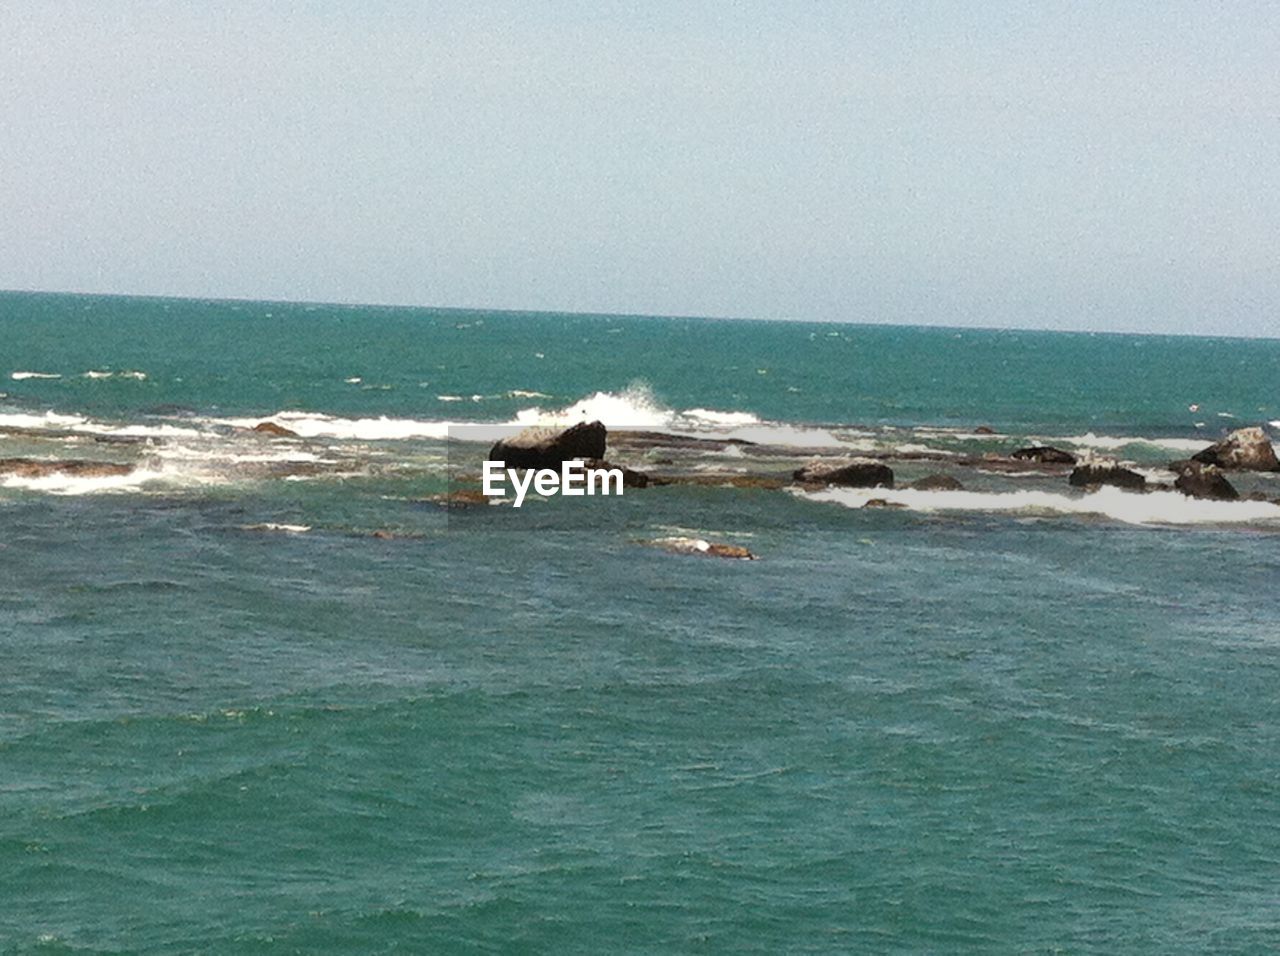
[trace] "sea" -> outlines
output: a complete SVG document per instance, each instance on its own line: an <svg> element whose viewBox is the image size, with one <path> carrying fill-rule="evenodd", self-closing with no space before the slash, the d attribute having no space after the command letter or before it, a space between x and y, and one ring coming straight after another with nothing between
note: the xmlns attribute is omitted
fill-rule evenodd
<svg viewBox="0 0 1280 956"><path fill-rule="evenodd" d="M1232 475L1240 501L1199 501L1159 485L1164 467L1247 425L1280 438L1280 341L3 292L0 296L0 456L36 466L0 465L0 951L20 953L1270 953L1280 948L1280 503L1280 474ZM599 420L617 437L633 430L692 438L685 447L630 446L628 467L709 477L596 499L457 506L447 496L484 445L455 439L485 430ZM1029 444L1122 460L1159 486L1148 494L1071 487L1063 474L981 467ZM719 479L846 453L887 459L901 481L891 490L717 484ZM957 476L964 488L921 492L903 486L937 470ZM748 549L755 561L711 557L701 541ZM293 435L253 431L267 420Z"/></svg>

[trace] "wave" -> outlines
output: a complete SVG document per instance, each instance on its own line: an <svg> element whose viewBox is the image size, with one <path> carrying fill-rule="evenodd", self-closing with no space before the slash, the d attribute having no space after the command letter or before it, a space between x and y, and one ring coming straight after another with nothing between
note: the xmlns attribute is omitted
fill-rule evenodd
<svg viewBox="0 0 1280 956"><path fill-rule="evenodd" d="M46 412L42 414L24 413L0 413L0 428L79 433L95 435L142 438L150 437L167 438L180 438L195 437L201 434L197 429L168 424L147 425L139 424L110 424L93 420L83 416Z"/></svg>
<svg viewBox="0 0 1280 956"><path fill-rule="evenodd" d="M140 381L146 380L147 376L144 372L133 370L120 371L100 370L90 370L83 373L81 377L96 380L115 378L128 379Z"/></svg>
<svg viewBox="0 0 1280 956"><path fill-rule="evenodd" d="M1280 523L1280 505L1267 502L1243 501L1212 501L1187 497L1178 492L1154 492L1141 494L1106 487L1082 496L1027 490L1006 492L930 491L907 489L856 489L846 488L794 493L811 501L835 503L850 508L861 508L871 499L879 499L919 512L990 512L1035 515L1081 515L1102 516L1134 525L1164 525Z"/></svg>
<svg viewBox="0 0 1280 956"><path fill-rule="evenodd" d="M114 492L135 491L148 484L172 481L176 476L163 470L139 469L128 474L122 475L87 477L57 473L36 477L25 477L14 475L0 476L0 487L33 491L62 496L76 496Z"/></svg>
<svg viewBox="0 0 1280 956"><path fill-rule="evenodd" d="M1201 438L1188 439L1172 438L1153 438L1137 436L1101 436L1090 432L1083 435L1042 439L1049 443L1055 442L1072 445L1079 448L1088 448L1100 450L1116 450L1131 446L1146 446L1166 449L1179 452L1197 452L1207 447L1207 442Z"/></svg>
<svg viewBox="0 0 1280 956"><path fill-rule="evenodd" d="M32 371L15 371L11 373L11 379L18 381L32 379L60 379L62 376L58 373L48 373Z"/></svg>

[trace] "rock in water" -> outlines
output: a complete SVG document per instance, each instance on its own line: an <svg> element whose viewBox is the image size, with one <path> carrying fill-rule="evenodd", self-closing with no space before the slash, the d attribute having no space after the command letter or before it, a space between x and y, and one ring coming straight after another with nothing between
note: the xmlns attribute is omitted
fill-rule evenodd
<svg viewBox="0 0 1280 956"><path fill-rule="evenodd" d="M1174 485L1177 490L1190 497L1217 500L1237 500L1240 495L1216 466L1204 464L1194 459L1190 461L1174 463L1174 469L1179 473Z"/></svg>
<svg viewBox="0 0 1280 956"><path fill-rule="evenodd" d="M63 474L75 477L111 477L127 475L134 471L134 465L100 461L72 459L62 460L41 460L26 458L0 458L0 474L10 474L25 478L42 478L57 474Z"/></svg>
<svg viewBox="0 0 1280 956"><path fill-rule="evenodd" d="M1093 460L1078 465L1072 472L1069 479L1070 485L1080 487L1095 485L1111 485L1127 490L1146 491L1146 481L1144 477L1133 471L1122 467L1113 461Z"/></svg>
<svg viewBox="0 0 1280 956"><path fill-rule="evenodd" d="M254 426L252 430L257 433L266 434L275 437L295 438L300 437L297 433L278 424L272 421L263 421Z"/></svg>
<svg viewBox="0 0 1280 956"><path fill-rule="evenodd" d="M1010 457L1016 459L1048 464L1076 464L1078 458L1072 453L1049 446L1033 446L1014 451Z"/></svg>
<svg viewBox="0 0 1280 956"><path fill-rule="evenodd" d="M853 459L855 460L832 463L815 462L805 466L792 473L795 481L807 484L832 484L853 487L883 487L892 488L894 484L894 474L891 468L880 462L867 459Z"/></svg>
<svg viewBox="0 0 1280 956"><path fill-rule="evenodd" d="M586 470L595 470L600 469L609 470L616 469L622 472L624 489L639 488L647 488L650 483L650 476L646 473L637 471L625 466L615 464L599 459L589 459L584 462Z"/></svg>
<svg viewBox="0 0 1280 956"><path fill-rule="evenodd" d="M648 543L673 553L697 555L743 560L755 560L756 556L748 549L742 546L714 543L701 539L686 537L666 537L652 540Z"/></svg>
<svg viewBox="0 0 1280 956"><path fill-rule="evenodd" d="M1193 461L1226 469L1265 471L1280 471L1280 464L1272 444L1261 427L1251 427L1234 431L1221 441L1192 456Z"/></svg>
<svg viewBox="0 0 1280 956"><path fill-rule="evenodd" d="M605 455L607 431L600 421L580 423L566 429L528 428L511 438L498 441L489 452L488 459L504 463L509 468L558 468L563 462L578 459L603 459Z"/></svg>
<svg viewBox="0 0 1280 956"><path fill-rule="evenodd" d="M944 474L933 474L920 479L910 484L909 487L916 490L941 491L960 491L964 489L961 482L952 476Z"/></svg>

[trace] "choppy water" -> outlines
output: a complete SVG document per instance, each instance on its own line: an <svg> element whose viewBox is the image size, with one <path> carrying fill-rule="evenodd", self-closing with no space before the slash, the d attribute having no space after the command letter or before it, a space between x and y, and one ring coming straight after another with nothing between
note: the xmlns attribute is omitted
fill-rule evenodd
<svg viewBox="0 0 1280 956"><path fill-rule="evenodd" d="M855 952L1268 952L1280 937L1280 601L1280 507L1265 501L1198 503L1171 493L1082 495L1058 477L964 473L965 492L892 492L907 510L862 510L867 494L667 486L611 501L589 529L542 521L568 502L446 513L422 498L443 490L448 425L580 419L831 450L995 454L1035 439L1119 455L1152 472L1237 426L1280 420L1280 342L456 312L4 294L0 299L0 457L91 458L137 465L128 476L0 479L0 944L20 952L846 951ZM748 545L761 560L737 562L669 554L637 542L670 534ZM244 428L268 417L300 433L300 440L272 440ZM1280 475L1237 479L1260 497L1280 495ZM707 468L757 464L751 446ZM901 465L907 478L937 469L936 462Z"/></svg>

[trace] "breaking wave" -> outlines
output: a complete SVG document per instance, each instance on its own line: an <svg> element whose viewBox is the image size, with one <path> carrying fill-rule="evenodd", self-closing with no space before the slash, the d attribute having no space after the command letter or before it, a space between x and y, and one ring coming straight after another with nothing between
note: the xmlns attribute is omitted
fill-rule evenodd
<svg viewBox="0 0 1280 956"><path fill-rule="evenodd" d="M1215 501L1190 498L1178 492L1154 492L1141 494L1106 487L1082 496L1031 490L1005 492L933 491L882 488L860 489L845 488L795 493L811 501L834 503L850 508L861 508L874 498L922 513L955 512L1009 513L1029 515L1064 515L1101 516L1134 525L1168 525L1280 523L1280 504L1252 501Z"/></svg>

